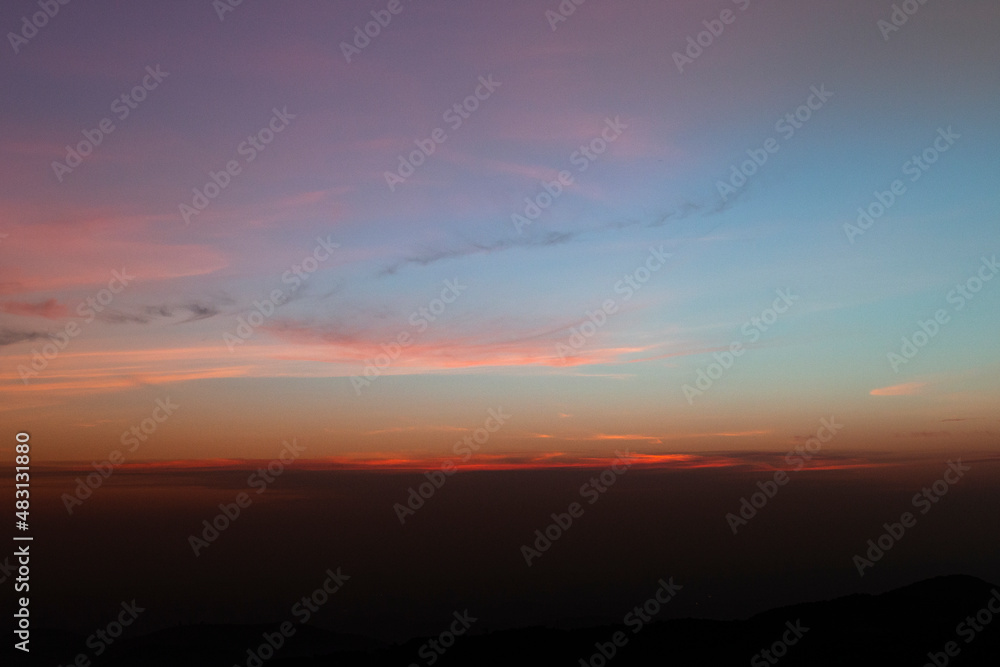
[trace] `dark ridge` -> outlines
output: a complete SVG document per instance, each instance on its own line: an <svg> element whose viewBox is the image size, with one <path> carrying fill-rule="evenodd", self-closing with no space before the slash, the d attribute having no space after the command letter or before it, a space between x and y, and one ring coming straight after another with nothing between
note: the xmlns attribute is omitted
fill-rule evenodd
<svg viewBox="0 0 1000 667"><path fill-rule="evenodd" d="M827 601L798 604L766 611L744 620L723 621L688 619L654 622L634 633L634 626L605 626L580 629L525 628L462 636L432 663L439 667L459 666L482 667L521 665L621 667L636 665L756 665L860 666L923 665L996 666L1000 657L1000 614L972 637L970 629L959 634L959 625L985 608L992 597L1000 609L1000 588L971 576L955 575L926 580L879 595L858 594ZM193 625L177 627L121 641L92 663L95 667L144 666L332 667L432 665L428 638L415 639L392 646L361 636L338 633L296 624L295 632L271 658L258 662L251 659L247 649L257 650L264 642L264 633L274 634L278 624L257 626ZM85 650L85 639L59 632L38 630L32 642L32 664L71 665L76 654ZM770 661L760 653L785 637L796 641L783 652L778 648ZM628 640L605 662L594 657L602 649L610 655L615 634ZM947 642L954 642L952 657L945 655ZM789 628L799 626L799 638ZM936 654L937 665L928 654Z"/></svg>

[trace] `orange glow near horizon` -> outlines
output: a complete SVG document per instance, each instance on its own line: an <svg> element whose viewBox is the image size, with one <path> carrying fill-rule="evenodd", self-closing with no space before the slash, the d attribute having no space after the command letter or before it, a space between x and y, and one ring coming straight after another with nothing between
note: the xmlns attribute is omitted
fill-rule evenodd
<svg viewBox="0 0 1000 667"><path fill-rule="evenodd" d="M633 453L623 452L619 455L594 456L561 452L548 452L540 454L479 454L466 463L455 457L402 457L385 453L380 456L363 455L301 459L285 464L290 471L374 471L392 473L415 473L452 468L456 471L503 471L573 469L597 470L623 465L623 456L628 455L628 469L667 470L687 470L737 468L760 471L768 471L789 467L783 463L784 452L754 453L746 457L735 453L702 455L673 453L667 454ZM127 462L115 469L133 473L243 470L252 471L266 466L271 460L216 458ZM803 469L814 471L842 470L896 465L902 462L874 461L861 457L815 459ZM38 465L40 470L59 473L93 472L92 464L64 462Z"/></svg>

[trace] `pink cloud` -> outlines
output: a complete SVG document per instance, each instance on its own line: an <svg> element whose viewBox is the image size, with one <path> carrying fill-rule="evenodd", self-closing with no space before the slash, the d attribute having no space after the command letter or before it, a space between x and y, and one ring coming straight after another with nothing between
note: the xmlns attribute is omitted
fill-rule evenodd
<svg viewBox="0 0 1000 667"><path fill-rule="evenodd" d="M68 307L53 298L42 302L37 303L33 303L22 301L15 301L0 303L0 312L5 312L10 314L26 316L35 316L50 319L57 319L69 316L69 311Z"/></svg>
<svg viewBox="0 0 1000 667"><path fill-rule="evenodd" d="M193 244L170 245L156 240L149 230L157 220L147 219L89 217L61 222L24 225L13 229L3 248L11 255L0 268L0 293L28 293L36 291L95 286L108 283L114 270L124 270L143 281L209 274L227 266L228 261L222 252L206 246ZM44 265L44 272L36 269Z"/></svg>

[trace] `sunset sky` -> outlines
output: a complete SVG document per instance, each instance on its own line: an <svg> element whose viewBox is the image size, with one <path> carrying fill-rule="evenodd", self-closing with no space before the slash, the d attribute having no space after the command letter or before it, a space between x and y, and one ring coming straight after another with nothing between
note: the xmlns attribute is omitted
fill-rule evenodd
<svg viewBox="0 0 1000 667"><path fill-rule="evenodd" d="M294 437L312 459L441 460L499 409L509 416L481 448L479 461L576 461L625 449L649 455L788 451L816 434L823 418L843 425L823 455L991 450L1000 432L1000 278L1000 245L998 15L995 1L927 2L897 30L888 31L892 2L634 1L590 0L557 21L558 1L244 2L224 14L208 0L160 2L68 3L29 37L3 40L0 187L0 415L9 432L30 431L37 462L99 461L120 448L128 461L273 458ZM2 32L19 35L38 4L17 0L0 11ZM122 434L145 422L157 426L133 452L123 447ZM157 400L178 406L158 422ZM392 18L364 39L364 25Z"/></svg>

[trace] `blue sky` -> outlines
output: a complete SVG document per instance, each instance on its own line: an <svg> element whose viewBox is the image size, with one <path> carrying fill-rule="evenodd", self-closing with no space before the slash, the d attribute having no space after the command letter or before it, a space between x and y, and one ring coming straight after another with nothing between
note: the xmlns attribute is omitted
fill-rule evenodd
<svg viewBox="0 0 1000 667"><path fill-rule="evenodd" d="M947 297L1000 251L995 110L998 12L993 2L927 3L886 41L876 23L891 13L891 3L672 3L591 1L552 28L544 12L559 3L409 3L348 63L340 47L383 6L341 2L241 5L220 20L208 2L132 3L111 9L70 4L0 63L7 90L0 212L0 390L4 409L53 439L53 460L99 457L124 426L142 418L154 398L169 395L187 405L149 458L249 457L279 432L312 440L315 456L438 452L442 430L473 427L487 408L503 404L520 416L499 437L498 451L604 451L620 435L647 452L784 448L833 413L849 424L836 448L906 451L956 446L983 449L995 444L1000 281L990 282L960 311ZM60 182L52 168L157 64L169 74ZM941 308L951 317L911 361L895 371L886 358ZM850 242L844 228L899 178L907 189L872 227ZM98 294L122 266L137 276L92 322L82 322L77 304ZM179 210L232 159L240 171L187 226ZM721 200L718 184L771 138L778 147L734 196ZM726 8L736 18L680 73L673 57ZM390 190L384 177L440 127L447 137L404 182ZM573 180L529 226L519 230L511 219L565 170ZM610 298L617 310L564 361L556 348ZM684 391L735 341L746 351L693 401ZM614 288L660 248L672 256L628 299ZM229 346L225 337L277 289L283 298L246 339ZM949 130L959 136L915 182L903 167ZM752 342L742 326L771 308L779 289L799 298ZM775 123L807 102L815 87L832 93L789 138ZM290 119L251 163L238 149L267 127L277 109ZM413 314L434 307L448 280L465 287L425 329L413 324ZM42 367L32 356L74 321L82 331ZM399 357L371 376L384 343L412 335ZM294 295L282 276L311 257L316 268ZM580 161L581 148L601 139L609 121L621 128L600 155ZM37 7L15 1L0 19L13 32ZM457 128L445 113L457 103L475 107ZM407 439L367 435L387 428L409 429ZM480 77L499 82L486 96Z"/></svg>

